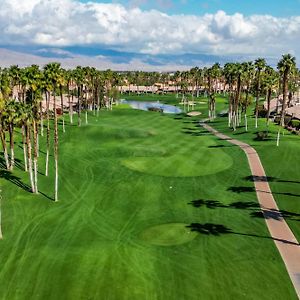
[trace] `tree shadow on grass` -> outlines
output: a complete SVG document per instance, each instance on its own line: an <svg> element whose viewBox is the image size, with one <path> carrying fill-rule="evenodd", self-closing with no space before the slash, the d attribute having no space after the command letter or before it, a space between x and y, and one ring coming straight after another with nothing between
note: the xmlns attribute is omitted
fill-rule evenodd
<svg viewBox="0 0 300 300"><path fill-rule="evenodd" d="M253 187L246 187L241 186L237 187L231 187L226 190L231 191L235 193L239 193L254 192L261 192L269 194L283 195L288 196L296 197L300 197L300 195L298 194L287 192L270 192L261 190L257 190Z"/></svg>
<svg viewBox="0 0 300 300"><path fill-rule="evenodd" d="M232 192L240 194L241 193L251 192L255 192L255 188L253 187L248 187L240 186L238 187L230 187L226 190L231 191L232 191Z"/></svg>
<svg viewBox="0 0 300 300"><path fill-rule="evenodd" d="M14 160L14 166L19 169L23 171L25 170L25 167L23 163L20 159L16 158ZM2 151L0 154L1 155L0 160L0 168L5 169L6 169L6 164L4 158L3 159L4 154Z"/></svg>
<svg viewBox="0 0 300 300"><path fill-rule="evenodd" d="M5 170L0 170L0 178L3 178L21 188L25 191L27 192L31 192L31 187L28 185L22 182L19 177L18 177L14 175L9 171Z"/></svg>
<svg viewBox="0 0 300 300"><path fill-rule="evenodd" d="M187 134L193 136L205 136L210 135L210 134L206 132L202 132L192 131L183 130L182 133Z"/></svg>
<svg viewBox="0 0 300 300"><path fill-rule="evenodd" d="M297 243L283 239L274 238L267 236L263 236L255 234L249 233L244 233L236 232L231 229L228 227L221 224L205 223L206 224L196 223L190 223L192 224L185 226L194 232L197 232L201 234L213 236L218 236L232 234L244 236L260 238L267 239L293 245L300 246L299 243Z"/></svg>
<svg viewBox="0 0 300 300"><path fill-rule="evenodd" d="M21 181L20 177L18 177L14 175L9 171L5 170L0 170L0 178L2 178L6 180L20 188L27 192L33 193L32 192L31 186ZM40 191L39 190L39 194L52 201L55 200L44 193Z"/></svg>
<svg viewBox="0 0 300 300"><path fill-rule="evenodd" d="M255 218L259 218L272 219L280 221L284 218L295 221L300 221L300 214L284 210L268 209L260 206L259 203L252 201L245 201L247 202L239 201L233 202L229 204L224 204L219 201L215 200L209 200L200 199L194 200L187 204L192 205L196 208L207 207L205 208L212 209L222 208L231 209L236 209L241 210L250 211L250 217Z"/></svg>
<svg viewBox="0 0 300 300"><path fill-rule="evenodd" d="M290 212L283 210L268 209L264 209L261 211L257 211L251 212L250 216L255 218L272 219L277 220L279 221L283 219L287 219L296 221L300 221L300 214L296 213Z"/></svg>
<svg viewBox="0 0 300 300"><path fill-rule="evenodd" d="M275 177L263 176L253 176L252 175L244 177L245 180L253 182L272 182L289 183L300 183L300 181L287 180L283 180Z"/></svg>
<svg viewBox="0 0 300 300"><path fill-rule="evenodd" d="M232 134L236 136L237 135L242 135L248 133L245 131L241 132L235 133Z"/></svg>
<svg viewBox="0 0 300 300"><path fill-rule="evenodd" d="M219 201L215 200L208 200L201 199L197 200L194 200L187 204L190 204L197 208L199 208L205 206L210 209L214 209L222 207L227 207L227 206L223 204Z"/></svg>
<svg viewBox="0 0 300 300"><path fill-rule="evenodd" d="M208 148L213 148L211 149L216 148L227 148L236 146L234 145L211 145L213 146L208 146Z"/></svg>

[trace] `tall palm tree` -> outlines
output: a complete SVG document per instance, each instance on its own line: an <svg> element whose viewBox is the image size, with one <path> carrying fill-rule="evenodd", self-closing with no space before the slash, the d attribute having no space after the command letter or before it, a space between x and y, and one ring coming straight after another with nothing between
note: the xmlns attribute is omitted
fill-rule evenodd
<svg viewBox="0 0 300 300"><path fill-rule="evenodd" d="M32 119L33 141L33 152L34 160L33 158L34 172L34 177L35 193L38 193L38 167L39 145L39 135L38 124L40 120L40 111L41 107L40 105L42 97L41 93L42 89L43 81L43 77L42 73L37 65L32 65L28 70L27 76L28 82L28 86L26 103L30 103L32 107L33 118Z"/></svg>
<svg viewBox="0 0 300 300"><path fill-rule="evenodd" d="M84 78L83 69L79 66L77 66L73 73L74 79L76 83L77 87L77 97L78 101L77 103L78 121L78 126L81 126L81 110L83 91L83 86Z"/></svg>
<svg viewBox="0 0 300 300"><path fill-rule="evenodd" d="M265 59L261 58L257 58L259 59L256 59L254 64L256 68L256 97L255 116L255 128L259 127L258 126L258 116L259 106L259 102L261 87L261 73L264 69L266 65L266 63Z"/></svg>
<svg viewBox="0 0 300 300"><path fill-rule="evenodd" d="M5 132L7 128L7 125L3 116L5 115L6 105L11 91L10 88L10 83L8 73L6 69L0 69L0 135L6 166L7 170L11 169L10 168L9 156L8 155L6 140L6 134Z"/></svg>
<svg viewBox="0 0 300 300"><path fill-rule="evenodd" d="M28 167L29 175L31 186L32 193L36 192L35 188L36 186L34 180L33 166L32 157L32 136L31 131L32 133L32 127L33 119L32 106L29 104L24 104L25 110L24 109L25 114L22 116L24 117L23 122L25 125L26 144L27 146L27 153Z"/></svg>
<svg viewBox="0 0 300 300"><path fill-rule="evenodd" d="M248 127L247 110L251 102L251 99L250 90L254 75L254 67L252 62L251 61L249 62L245 62L241 64L243 71L242 77L244 94L243 96L242 107L242 113L244 113L245 126L245 130L248 131Z"/></svg>
<svg viewBox="0 0 300 300"><path fill-rule="evenodd" d="M291 73L296 67L296 58L294 57L290 54L286 54L284 55L283 55L281 60L278 63L277 67L280 73L282 80L283 95L282 108L280 121L280 125L284 127L285 123L285 117L286 105L288 93L288 89L289 77Z"/></svg>
<svg viewBox="0 0 300 300"><path fill-rule="evenodd" d="M59 92L60 94L61 106L62 124L64 134L65 132L65 123L64 112L63 89L66 84L66 77L67 75L65 70L61 68L60 77L59 75L58 81Z"/></svg>
<svg viewBox="0 0 300 300"><path fill-rule="evenodd" d="M54 116L54 148L55 170L55 191L54 202L58 201L58 122L57 118L56 99L56 90L58 87L60 80L61 76L61 67L59 63L50 63L45 66L44 71L45 76L47 81L51 82L52 87L54 106L53 104Z"/></svg>
<svg viewBox="0 0 300 300"><path fill-rule="evenodd" d="M228 107L229 105L228 112L228 126L229 128L232 124L233 118L233 111L234 95L235 75L235 64L233 63L227 63L224 65L223 72L225 79L225 81L229 88L229 94Z"/></svg>
<svg viewBox="0 0 300 300"><path fill-rule="evenodd" d="M277 89L279 84L279 79L278 74L272 67L268 66L266 66L265 75L264 73L263 80L263 84L265 88L267 97L267 113L266 118L267 126L269 125L271 100L273 91Z"/></svg>

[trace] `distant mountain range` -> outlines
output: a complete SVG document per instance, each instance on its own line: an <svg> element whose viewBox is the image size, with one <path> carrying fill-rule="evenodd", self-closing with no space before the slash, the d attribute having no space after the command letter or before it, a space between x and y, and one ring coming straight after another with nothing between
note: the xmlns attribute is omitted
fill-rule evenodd
<svg viewBox="0 0 300 300"><path fill-rule="evenodd" d="M0 48L0 67L6 67L12 65L18 65L22 67L33 64L44 65L52 61L60 62L64 68L73 68L78 65L87 66L92 66L98 69L110 69L118 71L136 70L153 71L167 71L186 70L196 66L200 67L209 66L218 61L221 65L230 61L239 61L255 59L256 58L249 58L234 56L219 56L203 54L190 54L168 55L155 55L120 52L108 49L104 49L79 47L55 48L4 47ZM276 59L270 59L268 63L275 64Z"/></svg>

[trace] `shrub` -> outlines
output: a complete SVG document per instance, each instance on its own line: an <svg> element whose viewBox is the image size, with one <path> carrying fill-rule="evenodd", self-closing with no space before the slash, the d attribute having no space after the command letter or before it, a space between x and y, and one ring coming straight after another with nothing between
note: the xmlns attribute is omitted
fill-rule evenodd
<svg viewBox="0 0 300 300"><path fill-rule="evenodd" d="M261 131L256 133L257 137L256 135L256 140L261 141L266 140L268 137L268 132L266 131Z"/></svg>
<svg viewBox="0 0 300 300"><path fill-rule="evenodd" d="M265 118L267 115L267 111L263 106L259 106L258 109L258 116L262 118Z"/></svg>
<svg viewBox="0 0 300 300"><path fill-rule="evenodd" d="M291 127L298 129L300 129L300 121L298 120L291 120L289 124Z"/></svg>
<svg viewBox="0 0 300 300"><path fill-rule="evenodd" d="M154 107L150 107L149 106L148 111L159 112L163 113L163 109L162 108Z"/></svg>
<svg viewBox="0 0 300 300"><path fill-rule="evenodd" d="M292 118L289 116L285 116L284 121L285 124L289 124ZM279 114L278 117L277 115L274 119L274 122L278 124L280 123L281 117Z"/></svg>

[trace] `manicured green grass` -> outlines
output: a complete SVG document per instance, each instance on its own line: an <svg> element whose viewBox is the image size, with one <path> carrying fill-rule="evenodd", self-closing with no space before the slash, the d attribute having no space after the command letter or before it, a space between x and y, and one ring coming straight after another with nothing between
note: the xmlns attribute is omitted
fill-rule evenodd
<svg viewBox="0 0 300 300"><path fill-rule="evenodd" d="M264 119L259 119L259 126L255 129L255 120L252 115L249 119L249 128L248 132L245 131L244 122L234 133L227 125L227 118L219 118L211 124L213 127L228 135L252 145L257 151L265 168L266 174L269 178L270 186L275 199L281 210L285 211L284 216L290 227L299 241L300 239L300 226L299 228L300 215L300 137L290 133L286 130L280 130L285 135L281 135L279 148L276 146L277 136L279 126L271 123L268 130ZM263 141L256 140L257 132L269 130L269 137ZM229 144L223 143L227 146Z"/></svg>
<svg viewBox="0 0 300 300"><path fill-rule="evenodd" d="M18 178L1 178L4 239L0 243L0 299L107 299L111 300L136 299L297 299L283 263L262 219L254 217L258 210L256 196L250 192L237 193L231 188L242 186L245 190L253 188L253 183L244 179L251 174L243 151L229 145L204 131L193 118L132 110L123 107L110 111L102 111L98 118L90 114L88 126L77 127L68 125L65 135L60 130L59 171L59 202L55 203L49 199L53 197L54 176L52 167L49 178L40 175L39 182L42 195L32 195L16 185L29 183L28 176L18 169L12 174ZM45 154L44 139L41 139L40 169L43 174ZM22 168L22 156L20 148L17 154ZM193 223L194 232L188 226Z"/></svg>

